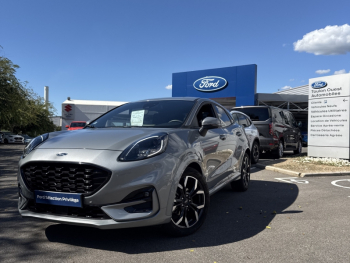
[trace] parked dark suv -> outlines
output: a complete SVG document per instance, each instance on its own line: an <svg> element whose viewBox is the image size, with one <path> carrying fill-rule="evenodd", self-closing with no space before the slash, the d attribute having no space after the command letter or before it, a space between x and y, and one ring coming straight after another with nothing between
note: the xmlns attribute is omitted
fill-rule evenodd
<svg viewBox="0 0 350 263"><path fill-rule="evenodd" d="M240 111L248 115L258 129L259 130L260 144L260 151L264 151L271 152L275 158L279 158L283 156L284 150L293 150L295 154L301 153L302 149L302 144L301 133L299 127L301 126L301 122L297 123L294 118L293 114L287 110L279 108L267 106L245 106L241 107L236 107L231 110Z"/></svg>

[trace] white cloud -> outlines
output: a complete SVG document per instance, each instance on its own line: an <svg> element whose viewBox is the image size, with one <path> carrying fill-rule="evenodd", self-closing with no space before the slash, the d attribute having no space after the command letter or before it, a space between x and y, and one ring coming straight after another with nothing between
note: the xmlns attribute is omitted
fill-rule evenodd
<svg viewBox="0 0 350 263"><path fill-rule="evenodd" d="M285 86L283 87L279 90L284 90L291 89L293 87L289 86Z"/></svg>
<svg viewBox="0 0 350 263"><path fill-rule="evenodd" d="M296 79L291 79L288 81L294 81Z"/></svg>
<svg viewBox="0 0 350 263"><path fill-rule="evenodd" d="M315 73L320 74L325 74L330 72L330 69L326 69L328 70L319 70L315 71Z"/></svg>
<svg viewBox="0 0 350 263"><path fill-rule="evenodd" d="M289 44L285 44L285 43L281 46L285 47Z"/></svg>
<svg viewBox="0 0 350 263"><path fill-rule="evenodd" d="M301 82L305 82L305 80L301 80Z"/></svg>
<svg viewBox="0 0 350 263"><path fill-rule="evenodd" d="M172 90L172 85L167 85L165 88L169 90Z"/></svg>
<svg viewBox="0 0 350 263"><path fill-rule="evenodd" d="M343 70L336 71L335 70L334 75L343 74L347 73L346 72L345 69L341 69Z"/></svg>
<svg viewBox="0 0 350 263"><path fill-rule="evenodd" d="M293 43L295 51L312 53L316 55L334 55L345 54L350 51L350 25L346 24L340 26L327 26L324 28L310 32L303 36L303 38Z"/></svg>

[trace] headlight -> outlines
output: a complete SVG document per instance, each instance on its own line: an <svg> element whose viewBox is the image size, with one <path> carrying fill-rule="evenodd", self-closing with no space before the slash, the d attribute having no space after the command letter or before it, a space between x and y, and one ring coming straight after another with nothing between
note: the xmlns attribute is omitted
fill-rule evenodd
<svg viewBox="0 0 350 263"><path fill-rule="evenodd" d="M49 135L48 133L41 135L31 140L29 144L25 147L23 154L23 158L27 155L39 145L43 142L48 139Z"/></svg>
<svg viewBox="0 0 350 263"><path fill-rule="evenodd" d="M127 147L122 153L119 157L119 161L133 161L140 160L152 157L160 154L164 152L166 148L168 140L168 135L164 133L160 133L162 134L158 134L151 136L147 137L136 142Z"/></svg>

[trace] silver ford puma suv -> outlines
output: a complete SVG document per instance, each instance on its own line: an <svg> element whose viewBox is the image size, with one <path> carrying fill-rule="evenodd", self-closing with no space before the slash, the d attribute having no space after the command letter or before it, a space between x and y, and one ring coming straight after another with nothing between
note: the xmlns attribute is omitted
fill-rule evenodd
<svg viewBox="0 0 350 263"><path fill-rule="evenodd" d="M96 227L102 229L137 227L163 224L165 229L171 234L181 236L193 233L201 227L208 212L210 196L229 183L234 190L243 191L247 190L250 182L250 155L249 144L243 128L234 121L228 111L214 101L206 98L176 98L154 99L128 103L113 109L91 122L82 130L49 133L36 137L26 147L19 163L18 177L19 195L18 209L22 217L32 217L67 224Z"/></svg>

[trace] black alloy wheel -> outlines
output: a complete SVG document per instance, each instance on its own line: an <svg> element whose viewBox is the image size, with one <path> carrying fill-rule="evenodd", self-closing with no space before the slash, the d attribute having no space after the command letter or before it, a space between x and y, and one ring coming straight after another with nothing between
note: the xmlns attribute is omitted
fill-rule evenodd
<svg viewBox="0 0 350 263"><path fill-rule="evenodd" d="M254 164L258 163L260 155L259 145L257 141L256 140L253 144L252 151L252 158L251 162Z"/></svg>
<svg viewBox="0 0 350 263"><path fill-rule="evenodd" d="M294 154L300 154L302 151L302 143L303 142L299 141L297 147L297 148L298 149L294 150Z"/></svg>
<svg viewBox="0 0 350 263"><path fill-rule="evenodd" d="M207 186L201 174L193 168L187 168L180 180L177 188L173 205L171 222L165 225L167 232L175 236L184 236L189 235L197 231L201 226L203 224L207 214L209 205L209 194Z"/></svg>
<svg viewBox="0 0 350 263"><path fill-rule="evenodd" d="M233 190L242 192L248 190L250 183L250 165L251 167L250 160L249 156L246 152L243 158L241 169L241 175L239 180L231 182L231 186Z"/></svg>

